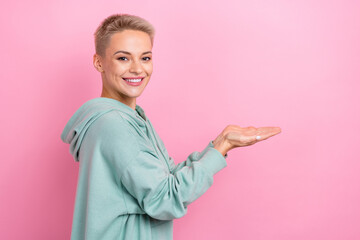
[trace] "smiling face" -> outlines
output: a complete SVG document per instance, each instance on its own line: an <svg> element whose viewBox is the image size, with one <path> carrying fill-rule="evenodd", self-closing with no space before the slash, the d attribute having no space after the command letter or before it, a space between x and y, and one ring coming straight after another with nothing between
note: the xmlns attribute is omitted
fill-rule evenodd
<svg viewBox="0 0 360 240"><path fill-rule="evenodd" d="M150 79L153 70L152 55L152 47L151 40L148 34L144 32L135 30L126 30L113 34L107 47L105 52L105 56L101 57L99 54L94 54L94 67L101 73L103 85L101 97L106 97L116 99L129 106L135 110L136 102L136 98L139 97L144 90ZM133 78L131 82L124 79ZM139 83L136 79L142 79Z"/></svg>

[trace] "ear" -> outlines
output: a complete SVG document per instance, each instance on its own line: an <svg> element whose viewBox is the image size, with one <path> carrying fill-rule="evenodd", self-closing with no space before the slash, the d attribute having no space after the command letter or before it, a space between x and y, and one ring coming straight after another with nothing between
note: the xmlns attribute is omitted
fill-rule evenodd
<svg viewBox="0 0 360 240"><path fill-rule="evenodd" d="M103 66L101 62L101 56L99 56L99 55L95 53L93 57L93 64L96 70L100 72L100 73L104 72Z"/></svg>

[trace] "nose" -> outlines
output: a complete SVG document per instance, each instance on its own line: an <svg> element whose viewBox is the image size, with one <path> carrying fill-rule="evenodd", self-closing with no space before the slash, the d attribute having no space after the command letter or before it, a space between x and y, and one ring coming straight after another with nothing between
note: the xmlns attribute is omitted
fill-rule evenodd
<svg viewBox="0 0 360 240"><path fill-rule="evenodd" d="M142 68L141 63L137 61L133 61L131 64L130 70L129 71L134 73L139 74L142 72Z"/></svg>

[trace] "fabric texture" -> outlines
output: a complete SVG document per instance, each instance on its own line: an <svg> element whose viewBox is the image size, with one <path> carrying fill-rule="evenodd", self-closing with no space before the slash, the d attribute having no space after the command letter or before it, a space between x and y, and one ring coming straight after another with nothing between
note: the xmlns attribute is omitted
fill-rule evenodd
<svg viewBox="0 0 360 240"><path fill-rule="evenodd" d="M72 240L84 239L91 240L107 239L144 240L173 240L173 219L179 218L187 214L187 206L205 193L213 183L214 175L222 169L227 166L226 158L216 149L211 140L201 152L197 151L191 153L186 160L176 164L169 155L163 142L140 106L136 104L136 110L117 100L103 97L99 97L87 101L77 110L67 123L61 135L62 142L70 144L70 151L75 161L79 163L79 171L71 235Z"/></svg>

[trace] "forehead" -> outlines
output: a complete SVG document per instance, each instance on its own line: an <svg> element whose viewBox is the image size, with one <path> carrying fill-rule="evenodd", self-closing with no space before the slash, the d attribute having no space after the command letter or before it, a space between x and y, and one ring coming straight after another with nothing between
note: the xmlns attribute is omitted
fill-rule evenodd
<svg viewBox="0 0 360 240"><path fill-rule="evenodd" d="M113 53L119 50L122 50L127 51L133 54L141 54L142 52L149 51L152 49L150 36L146 33L141 31L129 30L123 30L125 31L115 33L112 35L107 50L111 53Z"/></svg>

